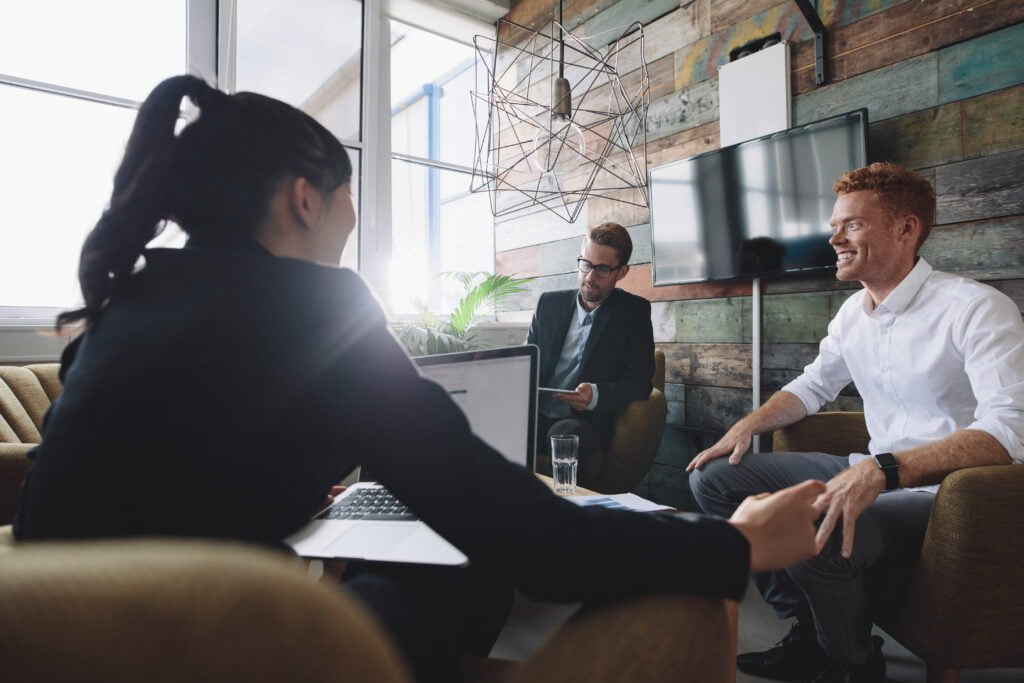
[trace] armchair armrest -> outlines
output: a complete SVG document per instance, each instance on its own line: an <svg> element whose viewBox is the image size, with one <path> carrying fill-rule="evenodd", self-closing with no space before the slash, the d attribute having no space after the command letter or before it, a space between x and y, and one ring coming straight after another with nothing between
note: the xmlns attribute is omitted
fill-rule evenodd
<svg viewBox="0 0 1024 683"><path fill-rule="evenodd" d="M12 443L0 443L0 525L10 524L14 517L17 507L21 483L30 468L31 463L27 457L27 453L38 444Z"/></svg>
<svg viewBox="0 0 1024 683"><path fill-rule="evenodd" d="M621 412L615 422L612 439L607 450L601 470L588 486L603 493L615 493L629 491L640 481L650 468L661 440L667 414L667 401L662 389L654 388L646 401L632 401Z"/></svg>
<svg viewBox="0 0 1024 683"><path fill-rule="evenodd" d="M823 412L808 416L790 426L777 430L773 434L772 451L777 452L820 452L843 456L853 452L867 453L869 440L863 412Z"/></svg>
<svg viewBox="0 0 1024 683"><path fill-rule="evenodd" d="M1024 572L1024 548L1019 539L1024 509L1024 466L1007 465L970 468L954 472L945 478L937 494L921 554L906 602L898 623L899 636L908 647L930 662L934 661L955 668L1024 666Z"/></svg>
<svg viewBox="0 0 1024 683"><path fill-rule="evenodd" d="M279 555L234 543L158 540L23 543L5 556L0 579L0 670L5 681L67 680L170 683L174 681L274 682L281 681L409 681L411 677L389 638L368 612L338 587L325 587L309 580L302 569Z"/></svg>

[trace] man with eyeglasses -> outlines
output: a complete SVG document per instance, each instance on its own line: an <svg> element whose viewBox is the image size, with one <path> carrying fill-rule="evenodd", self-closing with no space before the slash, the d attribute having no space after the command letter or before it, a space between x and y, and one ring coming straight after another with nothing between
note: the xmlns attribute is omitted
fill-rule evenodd
<svg viewBox="0 0 1024 683"><path fill-rule="evenodd" d="M526 343L539 345L541 359L539 386L566 389L565 393L542 394L538 413L538 470L545 471L549 468L548 445L552 434L574 434L579 435L579 478L582 486L595 478L603 464L603 453L609 443L615 417L630 401L647 399L652 388L651 380L654 369L654 347L650 302L615 287L627 275L632 248L631 236L622 225L607 222L589 230L583 241L578 266L578 289L546 292L540 296Z"/></svg>

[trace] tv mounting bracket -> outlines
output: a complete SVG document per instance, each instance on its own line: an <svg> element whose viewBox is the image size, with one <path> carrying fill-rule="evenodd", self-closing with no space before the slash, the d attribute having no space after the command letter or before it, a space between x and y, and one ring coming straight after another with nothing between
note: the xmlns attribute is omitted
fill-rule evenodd
<svg viewBox="0 0 1024 683"><path fill-rule="evenodd" d="M824 44L826 29L817 12L816 1L812 4L811 0L793 0L814 32L815 48L815 79L817 85L823 85L826 81Z"/></svg>

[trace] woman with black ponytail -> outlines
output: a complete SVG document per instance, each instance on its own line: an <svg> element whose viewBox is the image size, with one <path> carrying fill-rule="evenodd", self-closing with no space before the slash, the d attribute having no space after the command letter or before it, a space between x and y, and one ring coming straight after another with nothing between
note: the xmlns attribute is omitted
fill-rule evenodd
<svg viewBox="0 0 1024 683"><path fill-rule="evenodd" d="M485 653L501 625L507 604L502 580L541 598L578 601L607 600L638 593L681 591L738 598L745 585L753 541L755 558L764 550L756 525L710 519L676 519L573 506L557 498L533 476L473 436L461 411L442 388L423 379L389 332L381 308L358 274L336 267L355 221L350 190L352 167L342 144L311 117L282 102L250 92L225 95L192 76L178 76L158 84L139 111L107 208L83 245L79 273L84 306L59 316L58 324L84 327L62 356L63 393L50 410L24 487L14 535L23 540L155 535L230 538L277 546L312 517L331 489L357 465L364 465L414 512L470 556L475 571L502 578L460 603L465 578L460 570L367 568L349 583L385 621L421 677L455 679L456 654L471 642ZM808 505L782 493L754 504L775 525L773 568L805 558L814 541ZM177 222L190 237L183 249L145 249L167 220ZM198 117L176 132L182 100L187 97L198 107ZM468 624L485 611L487 624Z"/></svg>

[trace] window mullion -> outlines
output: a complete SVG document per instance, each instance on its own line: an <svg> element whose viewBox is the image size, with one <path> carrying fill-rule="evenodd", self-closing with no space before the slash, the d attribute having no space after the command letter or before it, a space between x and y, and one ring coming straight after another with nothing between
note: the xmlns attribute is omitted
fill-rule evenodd
<svg viewBox="0 0 1024 683"><path fill-rule="evenodd" d="M379 0L364 0L364 11L362 78L362 136L364 143L364 166L362 215L360 221L359 270L385 302L389 300L389 266L392 250L391 221L391 170L390 163L391 119L390 94L390 23L383 18Z"/></svg>

